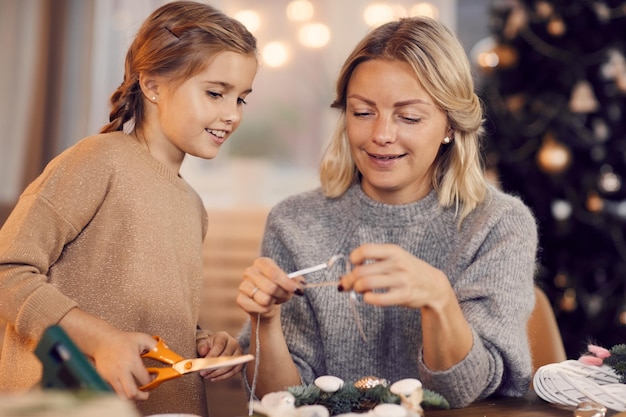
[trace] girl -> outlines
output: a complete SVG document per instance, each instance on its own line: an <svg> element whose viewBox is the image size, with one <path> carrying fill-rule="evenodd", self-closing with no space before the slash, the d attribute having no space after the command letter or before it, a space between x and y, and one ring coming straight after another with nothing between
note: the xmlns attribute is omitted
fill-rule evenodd
<svg viewBox="0 0 626 417"><path fill-rule="evenodd" d="M243 25L208 5L184 0L162 6L146 18L127 54L123 84L112 95L110 121L99 134L84 139L54 159L26 190L0 232L0 316L8 322L0 364L0 391L24 391L36 385L41 377L41 365L32 352L45 328L58 323L88 357L92 358L98 372L119 395L139 401L137 405L143 414L174 412L207 415L203 382L199 376L186 376L163 384L151 394L137 389L151 380L139 355L156 344L151 335L159 335L182 357L233 355L241 352L236 340L225 333L196 332L202 285L202 243L208 223L200 197L178 174L186 153L211 160L241 122L243 108L257 70L256 41ZM204 376L214 380L229 378L241 368L218 369Z"/></svg>

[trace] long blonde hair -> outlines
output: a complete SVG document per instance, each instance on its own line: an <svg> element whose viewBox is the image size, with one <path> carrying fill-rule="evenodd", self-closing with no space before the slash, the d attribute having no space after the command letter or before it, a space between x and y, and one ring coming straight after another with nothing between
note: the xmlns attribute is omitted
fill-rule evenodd
<svg viewBox="0 0 626 417"><path fill-rule="evenodd" d="M486 185L480 153L480 142L483 132L483 111L481 103L474 91L474 84L467 56L454 34L441 23L427 17L412 17L385 24L373 30L358 44L344 63L336 84L336 97L331 106L342 111L330 143L322 159L320 170L321 185L327 197L337 197L343 194L360 176L351 154L346 132L345 118L347 85L356 67L363 62L374 59L394 60L409 63L415 72L415 76L437 105L446 113L449 126L453 132L453 142L441 147L432 169L432 185L438 194L439 204L445 207L455 206L459 216L459 224L486 196Z"/></svg>

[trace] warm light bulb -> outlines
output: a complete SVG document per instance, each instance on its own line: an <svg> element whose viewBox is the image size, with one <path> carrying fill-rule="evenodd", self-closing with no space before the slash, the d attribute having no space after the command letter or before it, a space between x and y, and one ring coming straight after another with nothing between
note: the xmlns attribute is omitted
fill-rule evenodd
<svg viewBox="0 0 626 417"><path fill-rule="evenodd" d="M371 27L375 27L390 21L394 20L394 11L392 7L386 4L379 3L375 3L370 5L366 7L363 13L363 17L366 24Z"/></svg>
<svg viewBox="0 0 626 417"><path fill-rule="evenodd" d="M286 13L289 20L296 21L305 21L309 20L313 17L314 11L313 5L310 1L306 0L295 0L290 2L287 6Z"/></svg>
<svg viewBox="0 0 626 417"><path fill-rule="evenodd" d="M261 55L264 63L271 67L280 67L285 65L288 60L289 56L289 52L288 48L285 44L281 42L276 41L268 43L265 47L263 47Z"/></svg>
<svg viewBox="0 0 626 417"><path fill-rule="evenodd" d="M306 47L315 48L319 48L327 45L330 39L330 29L325 25L321 23L312 23L303 26L300 30L298 36L299 41Z"/></svg>
<svg viewBox="0 0 626 417"><path fill-rule="evenodd" d="M411 7L410 12L410 16L423 16L430 17L434 19L438 19L439 15L439 11L436 6L427 2L422 3L418 3Z"/></svg>
<svg viewBox="0 0 626 417"><path fill-rule="evenodd" d="M250 10L243 10L238 12L233 15L235 19L241 22L251 33L255 33L259 28L261 24L261 19L259 15L256 11Z"/></svg>

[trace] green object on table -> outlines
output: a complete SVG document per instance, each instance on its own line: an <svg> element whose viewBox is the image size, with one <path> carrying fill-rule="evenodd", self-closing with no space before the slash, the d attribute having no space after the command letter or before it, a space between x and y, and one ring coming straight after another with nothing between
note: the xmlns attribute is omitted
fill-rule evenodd
<svg viewBox="0 0 626 417"><path fill-rule="evenodd" d="M62 389L113 392L112 388L105 382L85 356L76 346L60 326L52 326L47 328L36 348L35 353L43 365L43 374L40 384L43 389Z"/></svg>

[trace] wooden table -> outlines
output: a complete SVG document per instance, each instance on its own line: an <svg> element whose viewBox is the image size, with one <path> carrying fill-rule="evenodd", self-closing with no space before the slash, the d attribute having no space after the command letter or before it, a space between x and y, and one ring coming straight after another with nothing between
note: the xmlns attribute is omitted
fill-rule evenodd
<svg viewBox="0 0 626 417"><path fill-rule="evenodd" d="M425 410L425 417L523 417L573 417L573 408L568 408L559 406L546 402L537 396L532 390L525 397L519 398L499 398L480 401L462 409L440 410ZM605 416L622 417L622 413L617 414L609 410Z"/></svg>

